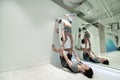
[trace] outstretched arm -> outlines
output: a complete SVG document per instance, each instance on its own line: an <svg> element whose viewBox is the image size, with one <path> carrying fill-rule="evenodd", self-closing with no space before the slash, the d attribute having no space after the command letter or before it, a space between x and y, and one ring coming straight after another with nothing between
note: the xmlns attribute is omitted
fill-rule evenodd
<svg viewBox="0 0 120 80"><path fill-rule="evenodd" d="M84 38L84 41L85 47L83 48L87 49L87 38Z"/></svg>
<svg viewBox="0 0 120 80"><path fill-rule="evenodd" d="M72 62L70 61L66 55L64 50L63 49L62 54L65 59L65 60L69 66L70 68L72 66Z"/></svg>
<svg viewBox="0 0 120 80"><path fill-rule="evenodd" d="M53 43L52 48L53 50L58 53L62 56L64 56L62 54L63 48L55 48L54 44Z"/></svg>
<svg viewBox="0 0 120 80"><path fill-rule="evenodd" d="M82 48L77 48L77 46L74 47L78 50L81 50L85 52L93 59L94 57L90 52L90 51L85 48L80 47Z"/></svg>
<svg viewBox="0 0 120 80"><path fill-rule="evenodd" d="M60 52L60 48L55 48L54 44L52 44L52 47L53 51L60 53L58 52Z"/></svg>
<svg viewBox="0 0 120 80"><path fill-rule="evenodd" d="M88 40L89 46L89 50L91 50L91 43L89 39Z"/></svg>
<svg viewBox="0 0 120 80"><path fill-rule="evenodd" d="M76 45L75 48L77 50L82 50L82 48L81 45L79 49Z"/></svg>
<svg viewBox="0 0 120 80"><path fill-rule="evenodd" d="M60 26L59 28L59 23L61 23L61 19L59 17L57 20L56 18L55 26L57 34L59 34L59 30ZM58 26L57 24L58 22Z"/></svg>
<svg viewBox="0 0 120 80"><path fill-rule="evenodd" d="M98 56L91 50L92 54L96 57Z"/></svg>
<svg viewBox="0 0 120 80"><path fill-rule="evenodd" d="M81 61L78 56L73 49L73 53L77 61L80 62Z"/></svg>

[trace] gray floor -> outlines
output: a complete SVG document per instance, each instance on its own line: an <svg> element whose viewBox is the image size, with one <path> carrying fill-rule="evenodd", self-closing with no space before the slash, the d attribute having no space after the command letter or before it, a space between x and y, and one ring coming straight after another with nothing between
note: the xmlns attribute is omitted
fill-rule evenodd
<svg viewBox="0 0 120 80"><path fill-rule="evenodd" d="M4 72L0 73L0 80L91 80L80 73L75 74L73 73L72 73L66 69L62 68L60 64L61 63L55 63L54 65L50 64L46 64L38 66L31 67L23 69L8 71L9 72ZM120 74L118 73L113 72L105 69L103 68L98 67L90 64L87 64L92 67L94 72L94 77L91 79L94 80L120 80L120 76L119 76Z"/></svg>
<svg viewBox="0 0 120 80"><path fill-rule="evenodd" d="M107 67L110 68L120 70L120 51L114 51L112 52L99 54L100 57L103 57L108 59L110 63L110 65L106 65L99 63L92 63L94 64ZM78 55L82 61L83 59L83 53L78 51L78 53L77 51ZM79 54L80 53L82 54ZM91 62L90 61L90 63L91 63Z"/></svg>
<svg viewBox="0 0 120 80"><path fill-rule="evenodd" d="M115 52L111 52L103 54L102 55L102 56L107 58L110 62L110 65L109 65L105 67L109 67L115 69L120 70L120 51L113 51ZM104 64L103 66L105 66Z"/></svg>

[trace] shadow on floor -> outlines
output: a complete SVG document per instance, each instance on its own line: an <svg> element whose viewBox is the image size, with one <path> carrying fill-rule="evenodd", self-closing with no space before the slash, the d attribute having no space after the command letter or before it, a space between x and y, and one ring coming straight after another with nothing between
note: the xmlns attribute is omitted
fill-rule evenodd
<svg viewBox="0 0 120 80"><path fill-rule="evenodd" d="M73 74L77 74L78 73L74 73L70 71L70 70L64 67L63 68L60 62L55 62L50 64L52 64L52 65L60 69Z"/></svg>

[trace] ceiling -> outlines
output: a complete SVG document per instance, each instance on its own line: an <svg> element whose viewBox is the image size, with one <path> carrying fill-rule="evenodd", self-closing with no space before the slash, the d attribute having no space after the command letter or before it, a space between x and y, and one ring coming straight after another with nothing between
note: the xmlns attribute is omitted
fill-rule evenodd
<svg viewBox="0 0 120 80"><path fill-rule="evenodd" d="M120 22L120 0L51 0L53 1L57 4L69 11L73 13L77 13L77 16L81 18L90 23L100 22L104 25L107 25L108 28L110 28L112 24L118 24L119 26ZM120 28L120 26L117 27Z"/></svg>

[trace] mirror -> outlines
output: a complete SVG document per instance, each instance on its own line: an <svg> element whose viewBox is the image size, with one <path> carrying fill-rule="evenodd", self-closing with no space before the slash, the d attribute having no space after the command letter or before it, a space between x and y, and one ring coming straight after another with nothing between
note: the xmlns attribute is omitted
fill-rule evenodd
<svg viewBox="0 0 120 80"><path fill-rule="evenodd" d="M72 25L72 33L74 41L74 45L78 46L78 49L80 45L79 41L83 38L84 34L85 33L81 32L81 38L78 38L78 31L79 27L84 26L80 25L83 23L88 24L90 25L86 25L86 27L89 31L91 35L90 36L91 45L92 49L95 53L98 56L107 58L109 61L110 65L96 64L96 63L94 64L99 65L115 69L120 70L120 58L119 60L120 52L120 5L120 1L118 0L111 0L113 1L107 0L51 0L56 3L60 6L72 13L76 13L78 18L75 19ZM80 51L76 50L76 51L81 59L83 59L82 51Z"/></svg>
<svg viewBox="0 0 120 80"><path fill-rule="evenodd" d="M103 64L90 61L89 62L95 63L95 64L103 66L112 68L117 69L119 70L120 68L120 62L119 64L120 58L119 60L120 53L119 48L117 46L119 40L117 36L117 41L116 39L116 35L111 34L113 33L108 33L108 31L104 29L104 26L102 29L102 25L99 23L96 24L92 24L86 25L87 31L88 29L90 34L91 38L90 36L91 45L92 49L97 56L101 58L104 58L108 59L109 63L109 65L105 65ZM80 49L81 44L83 37L84 39L84 33L85 35L84 31L80 30L82 31L80 32L79 33L80 25L75 31L74 37L75 45L78 47L77 52L79 56L80 53L80 58L83 60L85 60L83 55L84 53L80 50L78 50L79 49ZM99 27L96 27L97 26Z"/></svg>

